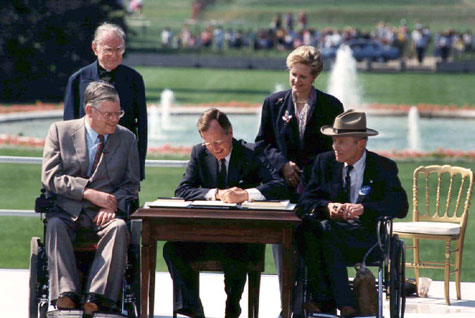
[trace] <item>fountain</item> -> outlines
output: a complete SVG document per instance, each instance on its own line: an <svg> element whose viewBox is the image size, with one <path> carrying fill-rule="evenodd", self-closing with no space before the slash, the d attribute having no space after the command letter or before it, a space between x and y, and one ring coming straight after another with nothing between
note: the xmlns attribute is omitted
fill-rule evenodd
<svg viewBox="0 0 475 318"><path fill-rule="evenodd" d="M343 104L345 109L361 109L362 105L362 100L360 90L360 86L358 85L356 60L354 58L350 47L346 45L341 45L337 52L335 64L333 66L329 77L328 86L328 92L339 99Z"/></svg>
<svg viewBox="0 0 475 318"><path fill-rule="evenodd" d="M417 151L421 150L421 139L419 125L420 118L419 117L419 113L416 106L412 106L409 111L408 114L408 149L411 150Z"/></svg>
<svg viewBox="0 0 475 318"><path fill-rule="evenodd" d="M161 129L164 130L170 130L171 128L170 109L172 105L174 102L174 92L168 89L165 89L161 94L160 110L161 114Z"/></svg>
<svg viewBox="0 0 475 318"><path fill-rule="evenodd" d="M285 88L283 84L279 83L275 83L274 88L274 92L277 92L285 90Z"/></svg>
<svg viewBox="0 0 475 318"><path fill-rule="evenodd" d="M149 139L156 140L160 139L161 133L160 125L159 120L159 116L160 112L159 111L159 107L158 107L154 105L148 108L148 114L149 134Z"/></svg>
<svg viewBox="0 0 475 318"><path fill-rule="evenodd" d="M409 113L408 117L402 116L382 116L369 113L367 119L370 127L380 132L379 137L371 139L370 149L374 151L390 151L407 149L421 151L434 151L440 148L455 150L465 150L474 148L472 140L475 132L475 118L452 119L419 117L417 108L413 107ZM169 90L164 90L161 95L160 105L150 105L148 110L149 120L149 147L155 147L167 144L177 146L188 146L203 142L196 128L196 122L200 114L199 109L180 112L172 111L174 96L173 92ZM26 118L22 115L21 119L10 118L10 114L0 116L0 134L16 135L39 138L44 138L52 122L61 120L60 116L53 118L38 118L38 114L32 113L30 117ZM233 125L233 133L237 138L252 142L256 136L261 117L256 114L235 112L230 111L228 115ZM274 87L279 90L285 89L285 85L277 83ZM345 73L338 73L339 66L336 65L333 76ZM351 75L339 75L344 78L351 77ZM349 108L347 103L344 108Z"/></svg>
<svg viewBox="0 0 475 318"><path fill-rule="evenodd" d="M166 139L166 132L172 130L173 130L171 123L170 110L172 105L174 101L174 92L166 88L161 94L160 107L154 106L149 107L148 113L149 127L149 138L152 140L162 140Z"/></svg>

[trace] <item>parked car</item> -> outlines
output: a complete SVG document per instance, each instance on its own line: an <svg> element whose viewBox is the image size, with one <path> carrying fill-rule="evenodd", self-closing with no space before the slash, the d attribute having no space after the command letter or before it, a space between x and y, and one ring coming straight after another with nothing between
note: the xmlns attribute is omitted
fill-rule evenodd
<svg viewBox="0 0 475 318"><path fill-rule="evenodd" d="M346 45L350 47L352 51L353 57L358 61L368 60L371 61L385 61L397 59L399 58L399 51L397 47L386 46L375 40L365 39L354 39L346 42L341 45ZM332 48L325 48L321 50L322 57L326 59L335 59L338 47Z"/></svg>

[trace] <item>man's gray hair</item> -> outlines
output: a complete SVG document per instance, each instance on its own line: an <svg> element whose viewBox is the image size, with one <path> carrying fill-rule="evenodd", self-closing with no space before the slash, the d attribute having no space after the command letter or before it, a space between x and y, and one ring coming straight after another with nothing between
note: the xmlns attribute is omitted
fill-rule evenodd
<svg viewBox="0 0 475 318"><path fill-rule="evenodd" d="M98 27L95 32L93 42L94 42L98 45L102 44L101 43L103 33L107 33L111 32L116 34L121 40L123 45L125 46L125 40L126 36L125 33L121 27L117 25L106 22L105 22Z"/></svg>
<svg viewBox="0 0 475 318"><path fill-rule="evenodd" d="M203 112L198 120L197 125L198 130L201 135L201 132L206 132L209 128L212 120L216 120L225 132L227 134L231 125L231 124L226 114L216 108L212 108L208 109Z"/></svg>
<svg viewBox="0 0 475 318"><path fill-rule="evenodd" d="M108 82L102 81L96 81L89 83L85 91L84 96L84 109L88 104L96 108L98 108L103 101L120 102L119 96L114 86Z"/></svg>

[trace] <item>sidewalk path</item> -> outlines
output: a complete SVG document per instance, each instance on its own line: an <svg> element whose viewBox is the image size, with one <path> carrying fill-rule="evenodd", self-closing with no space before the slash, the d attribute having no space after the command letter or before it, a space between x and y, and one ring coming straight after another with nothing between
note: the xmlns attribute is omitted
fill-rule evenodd
<svg viewBox="0 0 475 318"><path fill-rule="evenodd" d="M432 283L428 298L422 298L414 297L408 298L405 317L410 318L450 318L470 318L475 317L475 283L462 283L462 300L455 300L455 289L452 283L451 288L451 306L446 306L443 294L443 282L437 281ZM15 318L28 318L28 270L16 269L0 269L0 317ZM224 314L225 293L224 291L223 274L201 273L201 279L200 292L207 318L222 318ZM276 275L263 275L261 281L260 304L259 318L276 318L280 311L279 289ZM156 277L155 310L154 318L167 318L172 317L172 282L168 273L162 272L157 272ZM241 317L244 318L248 317L247 304L247 285L240 304L243 310ZM388 308L389 304L386 300L384 305L385 317L389 317Z"/></svg>

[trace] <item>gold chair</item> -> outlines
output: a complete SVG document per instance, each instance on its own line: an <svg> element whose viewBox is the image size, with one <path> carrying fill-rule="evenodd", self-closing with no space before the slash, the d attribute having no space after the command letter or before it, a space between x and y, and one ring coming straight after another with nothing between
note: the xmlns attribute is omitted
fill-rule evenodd
<svg viewBox="0 0 475 318"><path fill-rule="evenodd" d="M406 248L413 248L414 256L414 263L406 263L406 267L414 268L416 283L419 284L419 268L425 268L444 269L444 287L446 304L450 306L449 291L450 273L455 273L455 278L457 299L461 300L461 293L460 288L463 245L473 187L473 172L469 169L446 165L433 165L429 166L421 166L415 169L413 177L413 222L395 222L393 232L403 238L413 238L413 245ZM445 262L421 262L419 239L436 240L445 240ZM451 241L456 241L456 250L451 250ZM451 264L451 256L455 252L455 261Z"/></svg>

